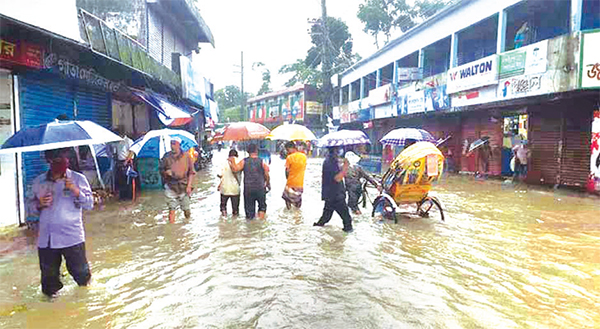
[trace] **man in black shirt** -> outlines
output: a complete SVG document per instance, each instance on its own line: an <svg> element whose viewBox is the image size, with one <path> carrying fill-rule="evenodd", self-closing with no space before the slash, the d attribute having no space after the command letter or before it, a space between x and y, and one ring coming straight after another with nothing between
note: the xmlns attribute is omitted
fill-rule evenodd
<svg viewBox="0 0 600 329"><path fill-rule="evenodd" d="M322 177L322 198L325 202L323 213L319 221L313 224L315 226L323 226L330 221L334 211L343 219L343 231L348 232L353 231L352 224L352 220L346 202L346 194L343 180L348 170L349 163L346 160L341 167L338 161L338 148L331 148L323 164Z"/></svg>

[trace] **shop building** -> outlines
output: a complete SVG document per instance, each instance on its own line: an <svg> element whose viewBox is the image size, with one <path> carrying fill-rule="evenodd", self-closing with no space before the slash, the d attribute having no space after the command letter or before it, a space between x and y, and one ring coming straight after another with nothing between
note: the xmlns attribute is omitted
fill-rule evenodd
<svg viewBox="0 0 600 329"><path fill-rule="evenodd" d="M18 14L26 11L14 10L19 6L28 6L29 0L13 4L15 8L3 7L0 12L0 142L4 142L12 134L22 128L46 123L59 117L63 118L93 121L109 129L121 128L129 137L136 138L149 130L171 125L179 112L188 124L194 122L192 114L204 116L203 104L187 103L182 92L182 76L152 57L148 50L152 43L144 45L132 39L86 11L75 6L75 1L62 1L55 4L64 8L53 8L53 12L65 13L65 21L74 22L69 29L53 27L52 23L61 20L55 17L48 25L37 25L39 12L33 12L30 16ZM3 189L0 207L11 210L0 221L0 225L24 224L27 217L24 201L34 177L47 169L47 165L39 151L13 155L0 156L1 164L0 179ZM203 25L206 29L202 38L180 29L178 33L185 36L186 43L183 48L172 49L190 54L200 42L213 37L207 27ZM163 10L163 15L190 15L181 11L183 7L178 7L176 14ZM173 4L187 1L166 1Z"/></svg>
<svg viewBox="0 0 600 329"><path fill-rule="evenodd" d="M273 128L286 122L291 123L303 124L318 135L324 134L323 105L318 101L316 88L310 85L300 84L283 90L272 92L249 99L247 102L248 115L249 121L261 123L272 129Z"/></svg>
<svg viewBox="0 0 600 329"><path fill-rule="evenodd" d="M372 149L375 159L382 149L377 142L386 132L399 127L423 127L439 139L452 135L443 150L452 161L457 171L473 173L483 171L483 160L476 154L467 152L470 143L482 137L488 137L491 148L488 175L510 175L511 148L525 139L531 155L527 182L584 188L598 185L598 177L593 175L593 163L592 121L600 103L600 66L597 59L600 22L600 3L591 0L511 1L473 0L459 2L449 6L338 76L339 100L334 108L333 120L342 127L364 129L374 143Z"/></svg>

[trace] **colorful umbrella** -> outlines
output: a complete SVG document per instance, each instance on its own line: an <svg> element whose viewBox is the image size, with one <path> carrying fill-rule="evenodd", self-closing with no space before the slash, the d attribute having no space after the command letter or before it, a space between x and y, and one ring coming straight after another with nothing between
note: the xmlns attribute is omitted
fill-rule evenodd
<svg viewBox="0 0 600 329"><path fill-rule="evenodd" d="M414 140L415 142L424 141L436 143L436 139L428 132L426 130L414 128L398 128L387 133L380 141L382 144L387 145L404 146L407 140Z"/></svg>
<svg viewBox="0 0 600 329"><path fill-rule="evenodd" d="M181 148L184 152L198 145L193 134L183 130L169 129L162 129L160 130L154 130L150 131L141 137L132 144L130 151L134 152L138 158L162 158L166 152L171 151L170 142L173 137L177 137L181 139Z"/></svg>
<svg viewBox="0 0 600 329"><path fill-rule="evenodd" d="M91 121L57 121L33 127L27 127L18 131L5 142L0 149L0 154L18 153L25 152L38 151L86 145L100 144L122 140L122 138L105 128Z"/></svg>
<svg viewBox="0 0 600 329"><path fill-rule="evenodd" d="M289 141L302 140L302 141L315 140L317 139L313 132L304 126L297 124L284 124L279 126L272 130L270 134L265 138L273 140L285 140Z"/></svg>
<svg viewBox="0 0 600 329"><path fill-rule="evenodd" d="M341 130L331 133L330 133L317 140L317 146L322 147L332 147L352 145L363 144L370 144L370 141L368 137L364 132L357 130Z"/></svg>
<svg viewBox="0 0 600 329"><path fill-rule="evenodd" d="M232 123L226 126L223 132L222 140L227 141L238 141L258 139L263 139L269 135L270 130L264 126L260 124L252 122L235 122L237 123Z"/></svg>

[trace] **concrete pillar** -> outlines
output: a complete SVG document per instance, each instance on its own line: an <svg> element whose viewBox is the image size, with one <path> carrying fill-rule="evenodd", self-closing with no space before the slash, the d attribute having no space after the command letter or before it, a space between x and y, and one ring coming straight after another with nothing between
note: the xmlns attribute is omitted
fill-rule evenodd
<svg viewBox="0 0 600 329"><path fill-rule="evenodd" d="M451 36L450 60L450 68L453 68L457 66L458 45L458 34L454 32Z"/></svg>
<svg viewBox="0 0 600 329"><path fill-rule="evenodd" d="M381 83L381 68L379 69L377 69L376 74L376 87L380 87Z"/></svg>
<svg viewBox="0 0 600 329"><path fill-rule="evenodd" d="M360 80L360 86L359 99L361 100L365 97L364 92L365 77L361 77Z"/></svg>
<svg viewBox="0 0 600 329"><path fill-rule="evenodd" d="M498 20L497 39L497 48L496 53L501 53L505 51L506 37L506 20L507 16L506 14L506 10L503 10L499 12Z"/></svg>

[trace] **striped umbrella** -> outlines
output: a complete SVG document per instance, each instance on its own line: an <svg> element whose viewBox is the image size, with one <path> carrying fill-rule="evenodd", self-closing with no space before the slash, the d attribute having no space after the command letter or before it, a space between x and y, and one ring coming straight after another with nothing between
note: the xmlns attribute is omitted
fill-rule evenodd
<svg viewBox="0 0 600 329"><path fill-rule="evenodd" d="M322 147L332 147L352 145L363 144L370 144L370 141L368 137L364 132L357 130L341 130L331 133L330 133L317 140L317 146Z"/></svg>
<svg viewBox="0 0 600 329"><path fill-rule="evenodd" d="M182 151L186 151L189 149L198 145L193 134L183 130L171 129L162 129L160 130L153 130L148 132L133 143L130 149L139 158L162 158L166 152L172 151L171 150L170 142L173 137L177 137L182 140L180 144Z"/></svg>
<svg viewBox="0 0 600 329"><path fill-rule="evenodd" d="M404 146L407 140L412 140L416 142L425 141L435 143L436 139L428 132L426 130L414 128L398 128L387 133L380 141L382 144L387 145Z"/></svg>

